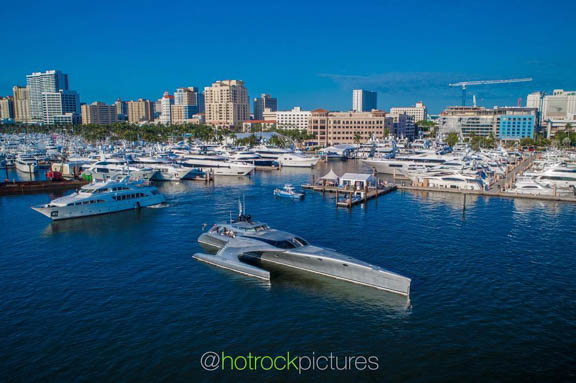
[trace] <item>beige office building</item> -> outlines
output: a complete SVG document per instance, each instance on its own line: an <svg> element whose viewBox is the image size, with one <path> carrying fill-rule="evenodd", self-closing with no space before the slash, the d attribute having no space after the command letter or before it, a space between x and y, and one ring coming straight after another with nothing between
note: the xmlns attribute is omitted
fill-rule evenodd
<svg viewBox="0 0 576 383"><path fill-rule="evenodd" d="M92 124L103 125L112 124L118 121L117 116L117 110L116 105L108 105L104 103L100 102L93 102L95 103L81 105L82 123L86 125L87 124Z"/></svg>
<svg viewBox="0 0 576 383"><path fill-rule="evenodd" d="M414 118L414 122L418 122L420 121L427 120L428 116L427 112L427 108L422 102L418 102L412 107L392 107L390 110L390 116L394 118L394 122L398 122L398 116L401 114L405 114Z"/></svg>
<svg viewBox="0 0 576 383"><path fill-rule="evenodd" d="M243 122L250 119L250 102L248 94L248 90L244 87L244 82L237 80L226 80L214 82L211 87L205 87L204 95L205 99L205 117L207 123L214 126L227 127L240 127Z"/></svg>
<svg viewBox="0 0 576 383"><path fill-rule="evenodd" d="M14 115L15 122L28 123L31 121L30 112L30 94L28 86L22 87L18 86L14 86L13 89Z"/></svg>
<svg viewBox="0 0 576 383"><path fill-rule="evenodd" d="M323 146L327 146L339 144L348 144L363 143L367 141L371 138L384 139L385 135L393 129L393 118L387 117L385 112L377 110L373 110L370 112L329 112L323 109L318 109L311 112L307 132L313 136L318 145Z"/></svg>
<svg viewBox="0 0 576 383"><path fill-rule="evenodd" d="M154 113L153 104L150 100L140 99L136 101L128 101L127 103L128 121L131 123L137 123L148 122L153 121L154 117Z"/></svg>

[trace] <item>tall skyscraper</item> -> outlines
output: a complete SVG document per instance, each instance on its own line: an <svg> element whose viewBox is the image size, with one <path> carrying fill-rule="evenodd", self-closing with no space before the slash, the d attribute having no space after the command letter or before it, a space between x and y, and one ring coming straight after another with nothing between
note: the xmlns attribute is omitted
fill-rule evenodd
<svg viewBox="0 0 576 383"><path fill-rule="evenodd" d="M27 86L25 87L15 86L13 87L14 107L14 117L16 122L26 123L30 123L30 98L29 87Z"/></svg>
<svg viewBox="0 0 576 383"><path fill-rule="evenodd" d="M368 112L372 110L377 109L377 93L367 90L357 89L353 91L353 106L352 110L356 112L363 112L368 111Z"/></svg>
<svg viewBox="0 0 576 383"><path fill-rule="evenodd" d="M248 90L244 87L244 82L239 80L226 80L213 83L210 87L206 87L204 91L206 120L207 123L215 126L230 127L238 126L244 121L249 120L250 114L250 102L248 94Z"/></svg>
<svg viewBox="0 0 576 383"><path fill-rule="evenodd" d="M254 120L263 120L263 114L265 109L269 109L272 113L278 110L277 98L273 98L267 94L263 94L259 97L253 99L254 111Z"/></svg>
<svg viewBox="0 0 576 383"><path fill-rule="evenodd" d="M43 123L48 124L77 124L81 122L79 95L76 92L67 90L61 90L54 92L42 92L43 119Z"/></svg>
<svg viewBox="0 0 576 383"><path fill-rule="evenodd" d="M45 112L45 108L42 103L43 102L43 98L42 94L45 92L54 93L61 90L66 91L68 90L68 75L65 74L57 70L52 70L45 72L36 72L26 76L27 78L27 85L29 89L30 99L30 117L32 122L40 123L42 122L49 123L44 120Z"/></svg>

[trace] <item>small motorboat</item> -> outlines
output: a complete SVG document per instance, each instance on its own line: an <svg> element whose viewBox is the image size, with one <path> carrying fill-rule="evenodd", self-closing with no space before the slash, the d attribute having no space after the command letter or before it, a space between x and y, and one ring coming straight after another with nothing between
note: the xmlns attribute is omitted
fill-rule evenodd
<svg viewBox="0 0 576 383"><path fill-rule="evenodd" d="M289 184L286 184L282 189L278 188L277 187L274 191L274 195L278 197L290 198L295 199L300 199L304 198L304 193L302 193L296 192L293 186Z"/></svg>

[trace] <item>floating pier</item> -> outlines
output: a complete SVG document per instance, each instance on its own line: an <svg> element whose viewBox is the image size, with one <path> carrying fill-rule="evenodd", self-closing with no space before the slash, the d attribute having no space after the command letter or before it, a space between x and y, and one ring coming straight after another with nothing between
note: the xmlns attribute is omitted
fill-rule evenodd
<svg viewBox="0 0 576 383"><path fill-rule="evenodd" d="M37 193L53 192L79 188L89 183L88 181L84 180L58 181L44 180L46 181L9 181L0 183L0 195L30 194Z"/></svg>
<svg viewBox="0 0 576 383"><path fill-rule="evenodd" d="M397 189L397 185L393 184L379 188L373 188L371 187L367 189L357 190L335 186L329 186L306 184L300 186L304 189L325 193L325 192L332 193L336 193L337 206L342 207L351 207L358 204L363 203L370 199L376 198L382 195L387 194ZM353 200L352 197L357 192L362 194L362 199ZM342 195L348 195L348 199L345 201L339 201L339 196Z"/></svg>
<svg viewBox="0 0 576 383"><path fill-rule="evenodd" d="M498 191L483 191L467 190L444 188L425 187L421 186L403 185L397 185L397 190L399 190L430 192L440 192L473 195L492 197L515 198L552 201L570 202L575 203L576 201L576 197L545 195L539 195L523 194Z"/></svg>

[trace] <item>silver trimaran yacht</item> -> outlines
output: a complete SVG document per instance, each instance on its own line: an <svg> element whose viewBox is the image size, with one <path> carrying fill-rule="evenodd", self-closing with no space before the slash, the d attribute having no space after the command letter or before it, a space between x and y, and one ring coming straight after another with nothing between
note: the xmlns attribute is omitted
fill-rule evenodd
<svg viewBox="0 0 576 383"><path fill-rule="evenodd" d="M339 253L335 251L312 245L302 238L290 233L273 229L260 222L252 221L250 217L243 214L241 209L237 219L228 223L216 224L198 238L199 243L207 252L217 252L214 254L196 253L193 257L198 260L243 274L270 281L270 273L266 270L254 265L254 261L264 264L270 263L322 275L403 295L409 297L411 279L389 271L382 268Z"/></svg>

